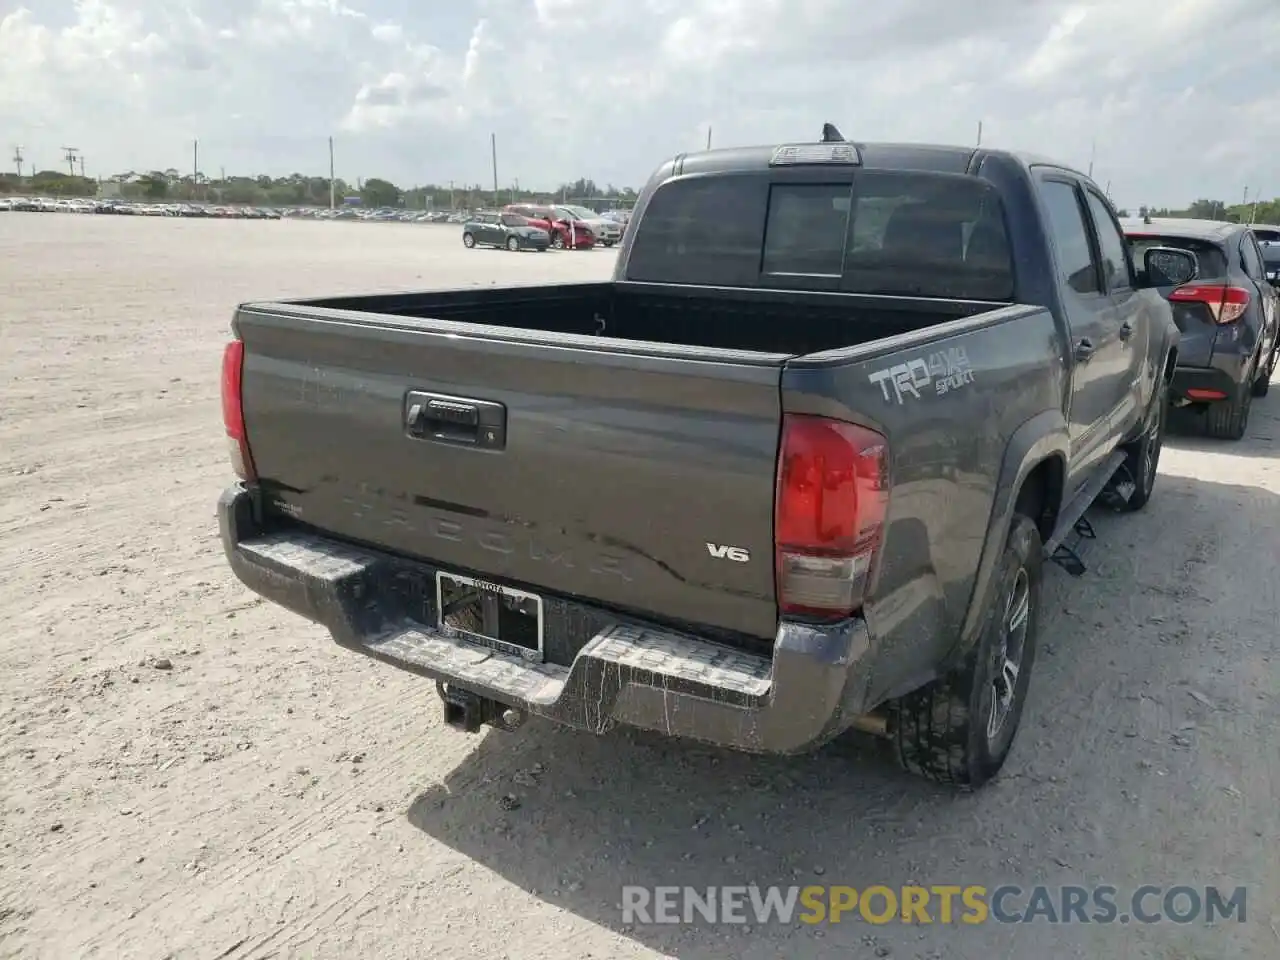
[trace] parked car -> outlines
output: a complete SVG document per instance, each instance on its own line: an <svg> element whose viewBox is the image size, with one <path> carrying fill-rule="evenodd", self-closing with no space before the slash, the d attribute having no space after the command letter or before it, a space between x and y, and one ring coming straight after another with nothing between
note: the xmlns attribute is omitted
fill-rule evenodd
<svg viewBox="0 0 1280 960"><path fill-rule="evenodd" d="M1191 283L1166 282L1158 273L1151 278L1174 307L1174 318L1182 334L1171 390L1173 404L1204 408L1206 433L1216 438L1238 440L1245 435L1253 398L1266 395L1277 361L1277 326L1280 322L1280 298L1267 278L1261 249L1248 225L1195 219L1146 218L1125 220L1124 228L1135 259L1141 259L1146 250L1156 246L1186 250L1197 257L1197 274Z"/></svg>
<svg viewBox="0 0 1280 960"><path fill-rule="evenodd" d="M622 234L622 225L610 218L606 218L597 212L584 207L573 205L562 205L556 208L563 220L575 219L586 224L593 234L605 248L609 248L620 242Z"/></svg>
<svg viewBox="0 0 1280 960"><path fill-rule="evenodd" d="M343 646L437 681L447 722L461 729L516 728L531 714L599 734L622 723L755 752L805 752L852 728L889 737L904 767L947 783L976 787L1000 771L1020 721L1035 656L1045 557L1073 566L1069 538L1096 497L1138 511L1153 494L1179 335L1168 302L1143 283L1153 266L1189 281L1197 264L1187 251L1149 246L1138 274L1111 205L1090 178L1064 166L992 149L851 143L828 141L685 155L663 164L645 186L612 282L501 287L241 304L223 360L223 414L239 479L219 500L220 534L232 571L255 592L325 626Z"/></svg>
<svg viewBox="0 0 1280 960"><path fill-rule="evenodd" d="M532 224L547 231L550 237L551 246L557 249L571 249L588 250L594 247L596 240L595 234L586 222L572 217L554 207L536 204L511 204L503 208L503 212L525 217Z"/></svg>
<svg viewBox="0 0 1280 960"><path fill-rule="evenodd" d="M1249 229L1254 235L1260 245L1273 244L1280 244L1280 226L1269 224L1250 224Z"/></svg>
<svg viewBox="0 0 1280 960"><path fill-rule="evenodd" d="M1264 262L1264 268L1269 282L1275 287L1280 287L1280 240L1274 243L1270 242L1261 244L1261 250Z"/></svg>
<svg viewBox="0 0 1280 960"><path fill-rule="evenodd" d="M524 217L509 213L483 213L475 213L471 219L463 224L462 241L469 248L488 246L505 248L513 252L529 249L544 253L551 242L547 231Z"/></svg>

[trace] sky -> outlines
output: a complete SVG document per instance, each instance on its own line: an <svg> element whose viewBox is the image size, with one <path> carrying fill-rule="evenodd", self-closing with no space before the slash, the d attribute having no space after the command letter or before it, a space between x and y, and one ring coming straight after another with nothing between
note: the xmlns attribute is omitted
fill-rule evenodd
<svg viewBox="0 0 1280 960"><path fill-rule="evenodd" d="M78 147L90 175L192 166L195 140L203 174L328 174L328 137L334 137L337 175L350 180L380 176L401 184L492 183L490 135L496 135L499 185L549 190L580 177L637 188L664 159L681 152L716 146L815 140L828 120L852 139L974 144L981 120L983 145L1033 151L1093 173L1120 205L1180 206L1192 200L1280 194L1280 0L811 0L221 0L0 0L0 157L19 144L38 168L62 167L61 146Z"/></svg>

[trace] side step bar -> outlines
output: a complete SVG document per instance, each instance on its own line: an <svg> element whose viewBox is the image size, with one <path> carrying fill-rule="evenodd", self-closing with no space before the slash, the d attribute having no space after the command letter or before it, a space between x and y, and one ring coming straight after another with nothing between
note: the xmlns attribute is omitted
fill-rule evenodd
<svg viewBox="0 0 1280 960"><path fill-rule="evenodd" d="M1112 453L1103 468L1098 471L1064 507L1060 513L1054 532L1044 547L1044 557L1061 566L1072 576L1081 576L1087 569L1079 553L1079 545L1083 541L1096 539L1091 522L1085 517L1086 510L1105 492L1125 503L1136 488L1125 467L1126 453L1118 450ZM1073 546L1067 546L1065 542L1073 534L1078 538Z"/></svg>

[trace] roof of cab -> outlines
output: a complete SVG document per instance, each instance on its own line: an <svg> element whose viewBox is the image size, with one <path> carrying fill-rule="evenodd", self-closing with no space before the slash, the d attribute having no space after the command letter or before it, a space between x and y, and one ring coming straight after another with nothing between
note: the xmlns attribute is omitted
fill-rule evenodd
<svg viewBox="0 0 1280 960"><path fill-rule="evenodd" d="M1172 235L1189 238L1222 241L1232 234L1247 229L1248 225L1212 220L1189 218L1150 218L1149 222L1143 218L1130 217L1121 219L1122 228L1126 234Z"/></svg>
<svg viewBox="0 0 1280 960"><path fill-rule="evenodd" d="M978 160L988 156L1008 157L1024 167L1043 165L1076 172L1066 165L1045 157L1026 153L967 146L888 142L874 143L851 141L858 149L862 158L861 167L869 169L913 170L924 172L962 174L976 170ZM676 157L672 165L672 175L744 172L767 169L774 154L780 144L726 148L683 154Z"/></svg>

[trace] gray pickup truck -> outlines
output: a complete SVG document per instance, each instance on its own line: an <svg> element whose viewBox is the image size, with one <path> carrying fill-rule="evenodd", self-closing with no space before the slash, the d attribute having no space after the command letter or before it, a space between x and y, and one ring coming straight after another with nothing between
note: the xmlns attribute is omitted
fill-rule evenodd
<svg viewBox="0 0 1280 960"><path fill-rule="evenodd" d="M829 128L820 142L686 154L664 162L642 191L611 282L437 291L244 304L236 310L222 371L224 421L239 478L219 500L221 537L233 572L253 591L327 628L340 645L436 681L448 722L462 729L515 728L532 715L600 734L621 723L753 752L807 752L850 728L887 737L906 769L966 788L982 784L1002 767L1020 719L1034 660L1043 559L1074 562L1070 544L1089 533L1084 510L1097 499L1135 511L1152 495L1178 338L1168 305L1152 287L1193 278L1197 263L1186 251L1152 247L1136 270L1110 204L1086 176L1050 161L987 149L847 142Z"/></svg>

